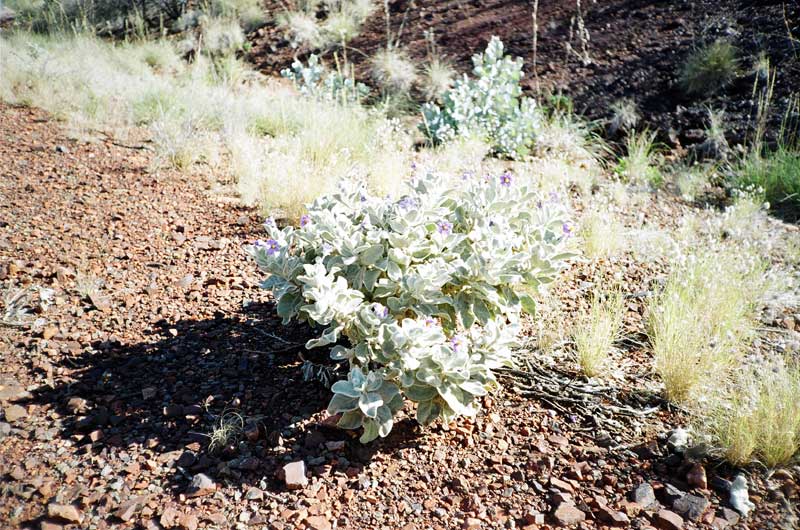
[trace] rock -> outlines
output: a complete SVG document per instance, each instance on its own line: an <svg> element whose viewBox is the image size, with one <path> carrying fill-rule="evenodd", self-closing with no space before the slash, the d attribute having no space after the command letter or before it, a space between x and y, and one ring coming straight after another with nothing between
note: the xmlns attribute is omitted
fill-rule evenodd
<svg viewBox="0 0 800 530"><path fill-rule="evenodd" d="M668 510L661 510L656 513L652 523L660 530L682 530L684 525L683 519L677 514Z"/></svg>
<svg viewBox="0 0 800 530"><path fill-rule="evenodd" d="M55 148L56 152L64 154L70 153L69 152L68 148L62 145L57 145Z"/></svg>
<svg viewBox="0 0 800 530"><path fill-rule="evenodd" d="M671 484L666 484L663 489L660 490L660 497L662 501L665 505L672 506L674 502L683 497L686 493L678 488Z"/></svg>
<svg viewBox="0 0 800 530"><path fill-rule="evenodd" d="M726 507L722 507L720 511L720 515L722 519L726 521L727 525L732 526L736 525L739 522L740 518L739 514L734 510L732 510Z"/></svg>
<svg viewBox="0 0 800 530"><path fill-rule="evenodd" d="M203 496L211 494L216 491L216 485L210 477L202 473L197 473L192 479L187 490L186 495L191 498Z"/></svg>
<svg viewBox="0 0 800 530"><path fill-rule="evenodd" d="M87 401L84 399L76 396L69 399L67 403L67 409L74 414L82 412L86 409Z"/></svg>
<svg viewBox="0 0 800 530"><path fill-rule="evenodd" d="M597 506L597 515L600 520L613 526L622 527L630 527L630 520L627 515L611 508L604 503L598 501Z"/></svg>
<svg viewBox="0 0 800 530"><path fill-rule="evenodd" d="M574 488L568 483L555 477L550 477L550 485L562 491L569 492L567 493L574 494Z"/></svg>
<svg viewBox="0 0 800 530"><path fill-rule="evenodd" d="M331 524L326 517L320 516L311 516L306 518L305 522L308 528L312 530L331 530L332 527Z"/></svg>
<svg viewBox="0 0 800 530"><path fill-rule="evenodd" d="M197 516L193 513L182 513L179 514L176 522L178 527L187 530L196 530L198 527L198 520Z"/></svg>
<svg viewBox="0 0 800 530"><path fill-rule="evenodd" d="M167 505L162 512L159 521L161 525L165 528L171 528L176 526L179 513L173 505Z"/></svg>
<svg viewBox="0 0 800 530"><path fill-rule="evenodd" d="M132 520L141 507L142 499L138 497L136 497L124 502L114 511L114 516L125 522L128 522Z"/></svg>
<svg viewBox="0 0 800 530"><path fill-rule="evenodd" d="M244 497L248 500L262 500L264 496L264 492L260 489L256 487L252 487L248 489Z"/></svg>
<svg viewBox="0 0 800 530"><path fill-rule="evenodd" d="M478 530L482 528L483 524L481 520L473 517L468 517L462 525L462 529L467 530Z"/></svg>
<svg viewBox="0 0 800 530"><path fill-rule="evenodd" d="M324 443L327 450L332 451L339 451L343 449L345 447L346 443L345 441L329 441Z"/></svg>
<svg viewBox="0 0 800 530"><path fill-rule="evenodd" d="M48 326L43 329L42 334L42 338L45 340L49 340L56 336L58 334L59 330L57 326Z"/></svg>
<svg viewBox="0 0 800 530"><path fill-rule="evenodd" d="M756 507L749 499L747 480L743 474L738 474L731 483L730 496L730 503L733 508L740 513L743 517L747 517L750 511Z"/></svg>
<svg viewBox="0 0 800 530"><path fill-rule="evenodd" d="M0 440L1 440L10 434L11 430L11 425L5 422L0 422Z"/></svg>
<svg viewBox="0 0 800 530"><path fill-rule="evenodd" d="M643 508L653 505L656 501L655 493L652 487L649 483L642 483L633 490L631 494L631 500L638 504Z"/></svg>
<svg viewBox="0 0 800 530"><path fill-rule="evenodd" d="M80 511L75 506L67 504L62 504L50 503L47 508L48 516L52 518L61 519L72 523L81 524L83 517Z"/></svg>
<svg viewBox="0 0 800 530"><path fill-rule="evenodd" d="M142 396L144 400L149 400L153 398L157 395L157 389L153 387L146 387L142 389Z"/></svg>
<svg viewBox="0 0 800 530"><path fill-rule="evenodd" d="M260 434L258 424L250 422L245 425L244 430L244 434L247 440L251 442L256 442L259 438Z"/></svg>
<svg viewBox="0 0 800 530"><path fill-rule="evenodd" d="M308 484L308 480L306 476L306 469L305 462L301 460L302 461L297 461L286 464L283 468L285 483L288 489L302 489Z"/></svg>
<svg viewBox="0 0 800 530"><path fill-rule="evenodd" d="M687 483L692 487L704 490L708 488L707 476L704 468L700 463L695 463L686 475Z"/></svg>
<svg viewBox="0 0 800 530"><path fill-rule="evenodd" d="M23 406L17 405L10 405L4 409L5 418L7 422L13 423L27 416L27 412Z"/></svg>
<svg viewBox="0 0 800 530"><path fill-rule="evenodd" d="M689 442L689 435L688 431L682 428L676 428L670 435L667 442L669 449L678 453L684 452Z"/></svg>
<svg viewBox="0 0 800 530"><path fill-rule="evenodd" d="M31 394L23 388L17 380L11 377L3 375L4 376L0 376L0 402L16 402L32 398Z"/></svg>
<svg viewBox="0 0 800 530"><path fill-rule="evenodd" d="M553 516L560 526L567 526L576 524L584 521L586 517L585 513L580 510L571 504L565 503L561 503L554 512Z"/></svg>
<svg viewBox="0 0 800 530"><path fill-rule="evenodd" d="M677 512L681 514L686 518L696 522L700 520L709 506L710 504L708 500L700 496L691 494L687 494L674 502L672 507Z"/></svg>
<svg viewBox="0 0 800 530"><path fill-rule="evenodd" d="M181 416L183 413L183 406L176 404L170 404L162 408L164 409L162 412L165 417L170 418L175 418Z"/></svg>

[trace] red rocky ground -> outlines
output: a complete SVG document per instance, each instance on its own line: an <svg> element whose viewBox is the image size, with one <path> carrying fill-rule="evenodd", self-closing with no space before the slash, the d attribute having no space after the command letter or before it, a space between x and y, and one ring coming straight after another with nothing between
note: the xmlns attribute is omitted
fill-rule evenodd
<svg viewBox="0 0 800 530"><path fill-rule="evenodd" d="M476 419L421 431L410 418L402 419L387 439L362 447L352 434L332 428L323 411L329 393L317 383L302 383L297 345L310 331L277 322L267 295L257 288L258 274L241 247L261 234L259 216L220 200L206 191L209 178L152 170L148 144L80 143L69 140L58 125L42 112L5 106L0 107L0 292L21 287L54 289L51 306L42 309L38 293L31 296L36 321L31 328L0 326L0 478L0 528L232 528L305 529L602 528L791 528L795 523L798 472L785 470L768 479L754 469L749 479L756 510L746 521L730 509L724 489L734 471L700 464L667 448L664 433L682 417L665 409L655 397L641 394L639 408L662 407L644 420L608 414L601 408L571 409L517 394L506 377L506 389L488 398ZM220 417L242 420L240 435L218 451L211 451L209 436ZM636 285L646 286L661 267L640 269L623 259L619 264ZM631 298L628 318L635 326L642 309L640 300ZM579 286L588 272L574 269L565 282ZM650 207L647 216L667 216L673 206ZM622 390L626 403L635 404L636 390ZM644 365L630 377L648 379Z"/></svg>

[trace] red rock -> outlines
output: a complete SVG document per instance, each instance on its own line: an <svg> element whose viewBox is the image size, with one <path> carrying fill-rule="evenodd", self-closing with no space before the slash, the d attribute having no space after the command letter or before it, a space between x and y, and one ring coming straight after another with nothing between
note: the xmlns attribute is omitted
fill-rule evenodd
<svg viewBox="0 0 800 530"><path fill-rule="evenodd" d="M554 512L553 515L560 526L567 526L576 524L584 521L586 517L585 513L580 510L573 505L566 503L561 503Z"/></svg>
<svg viewBox="0 0 800 530"><path fill-rule="evenodd" d="M462 529L467 530L478 530L482 528L483 524L481 520L473 517L468 517L462 525Z"/></svg>
<svg viewBox="0 0 800 530"><path fill-rule="evenodd" d="M192 513L182 513L179 514L176 522L178 527L187 530L196 530L198 527L198 520L196 515Z"/></svg>
<svg viewBox="0 0 800 530"><path fill-rule="evenodd" d="M609 507L604 503L598 502L597 509L596 509L598 517L601 521L605 522L613 526L622 527L628 527L630 524L630 520L627 515L622 512L613 509Z"/></svg>
<svg viewBox="0 0 800 530"><path fill-rule="evenodd" d="M302 489L308 484L308 480L306 476L306 467L304 461L300 460L287 464L283 467L284 479L287 488L292 489Z"/></svg>
<svg viewBox="0 0 800 530"><path fill-rule="evenodd" d="M48 515L53 518L62 519L74 523L81 523L83 517L80 511L74 505L52 503L48 505Z"/></svg>
<svg viewBox="0 0 800 530"><path fill-rule="evenodd" d="M562 491L569 492L570 494L574 494L574 488L570 484L555 477L550 477L550 485Z"/></svg>
<svg viewBox="0 0 800 530"><path fill-rule="evenodd" d="M653 522L658 529L663 530L683 530L684 522L681 516L671 511L662 509L656 513Z"/></svg>
<svg viewBox="0 0 800 530"><path fill-rule="evenodd" d="M142 499L138 497L136 497L120 504L116 511L114 512L114 516L125 522L131 521L134 517L141 507Z"/></svg>
<svg viewBox="0 0 800 530"><path fill-rule="evenodd" d="M708 488L707 477L704 467L700 463L695 463L686 475L687 483L692 487L704 490Z"/></svg>

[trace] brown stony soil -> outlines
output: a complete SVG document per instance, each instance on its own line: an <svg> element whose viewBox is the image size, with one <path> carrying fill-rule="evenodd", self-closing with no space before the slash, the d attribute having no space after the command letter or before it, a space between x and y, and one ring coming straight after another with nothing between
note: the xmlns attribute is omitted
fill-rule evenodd
<svg viewBox="0 0 800 530"><path fill-rule="evenodd" d="M154 170L147 144L79 143L68 139L59 125L41 111L2 106L0 110L0 291L21 287L54 289L53 304L44 310L33 295L36 322L29 328L0 326L0 527L37 529L172 528L364 529L547 528L792 528L796 523L799 471L782 471L770 477L755 468L748 473L755 512L744 521L729 506L723 485L736 472L723 466L697 464L667 448L665 433L683 421L682 414L661 404L652 380L641 345L643 298L634 296L628 300L624 371L599 398L572 407L513 391L514 381L503 375L504 388L485 400L477 418L421 430L406 412L388 438L363 447L352 433L336 430L324 411L329 394L320 384L302 382L299 344L310 330L280 324L241 246L262 235L259 216L209 193L209 177ZM560 292L567 313L575 315L586 299L587 287L598 272L585 264L572 267ZM646 220L670 224L689 207L665 196L632 211L626 223L633 228ZM646 290L666 270L662 262L644 268L625 256L608 265L624 274L632 293ZM222 417L242 420L242 433L227 446L212 451L209 435ZM636 411L655 410L643 417L615 414L609 406L612 398ZM580 380L538 357L546 377ZM103 282L87 293L88 278Z"/></svg>
<svg viewBox="0 0 800 530"><path fill-rule="evenodd" d="M562 93L574 99L576 111L592 120L608 120L612 103L622 98L633 99L644 117L641 126L658 131L662 140L673 147L694 145L705 140L703 130L708 126L707 107L726 111L726 134L730 145L745 142L752 131L754 108L752 93L755 76L753 65L760 52L764 52L777 72L771 130L777 131L791 94L800 92L800 2L789 0L681 0L671 1L621 0L581 1L581 12L588 35L586 62L578 32L576 0L539 0L538 13L537 69L539 88L545 93ZM396 39L422 69L427 62L430 48L426 33L434 35L437 51L461 72L471 71L471 54L484 49L492 34L501 37L509 54L524 58L526 76L522 83L530 93L536 93L533 63L533 0L389 0L392 38ZM679 68L694 48L719 38L728 39L740 49L740 74L733 85L711 97L687 97L678 84ZM251 34L250 60L265 73L276 74L296 57L305 58L311 50L291 48L284 32L273 22ZM352 42L348 58L355 64L357 76L369 83L367 57L386 45L386 21L382 5ZM274 16L298 1L268 0L264 3Z"/></svg>

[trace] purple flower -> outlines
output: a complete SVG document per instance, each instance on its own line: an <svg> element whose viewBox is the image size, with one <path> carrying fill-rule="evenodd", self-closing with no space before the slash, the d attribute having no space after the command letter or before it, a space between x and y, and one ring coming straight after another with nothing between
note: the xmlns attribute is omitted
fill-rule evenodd
<svg viewBox="0 0 800 530"><path fill-rule="evenodd" d="M448 235L452 233L453 227L452 223L445 221L440 221L436 223L438 234Z"/></svg>
<svg viewBox="0 0 800 530"><path fill-rule="evenodd" d="M570 236L572 233L572 229L569 224L565 222L562 226L562 230L565 236Z"/></svg>
<svg viewBox="0 0 800 530"><path fill-rule="evenodd" d="M311 220L309 215L307 214L302 214L299 221L300 227L303 227L310 223Z"/></svg>
<svg viewBox="0 0 800 530"><path fill-rule="evenodd" d="M267 255L271 256L279 252L280 248L280 244L274 239L271 238L265 241L261 240L257 240L254 244L256 247L265 248Z"/></svg>
<svg viewBox="0 0 800 530"><path fill-rule="evenodd" d="M435 320L435 319L431 317L427 317L424 322L424 323L426 327L430 327L434 325L436 321Z"/></svg>
<svg viewBox="0 0 800 530"><path fill-rule="evenodd" d="M265 220L263 224L266 229L276 228L276 223L273 217L270 216Z"/></svg>
<svg viewBox="0 0 800 530"><path fill-rule="evenodd" d="M389 314L389 308L380 304L375 303L372 307L374 314L380 318L387 318Z"/></svg>
<svg viewBox="0 0 800 530"><path fill-rule="evenodd" d="M559 201L559 194L556 192L549 192L550 202L554 202L554 203Z"/></svg>
<svg viewBox="0 0 800 530"><path fill-rule="evenodd" d="M505 187L510 187L512 183L513 179L513 178L510 172L505 172L500 176L499 181L500 179L500 184Z"/></svg>
<svg viewBox="0 0 800 530"><path fill-rule="evenodd" d="M460 353L466 345L464 338L459 335L455 335L450 339L450 343L452 348L455 353Z"/></svg>
<svg viewBox="0 0 800 530"><path fill-rule="evenodd" d="M331 253L333 250L333 246L326 242L322 244L322 247L323 255L327 255Z"/></svg>
<svg viewBox="0 0 800 530"><path fill-rule="evenodd" d="M410 166L412 170L416 170L417 169L417 165L416 162L412 161L410 165Z"/></svg>
<svg viewBox="0 0 800 530"><path fill-rule="evenodd" d="M475 172L471 170L467 170L469 171L464 171L461 176L461 180L465 181L475 176Z"/></svg>
<svg viewBox="0 0 800 530"><path fill-rule="evenodd" d="M397 203L398 207L404 210L409 210L413 209L417 207L417 201L410 197L404 197Z"/></svg>

